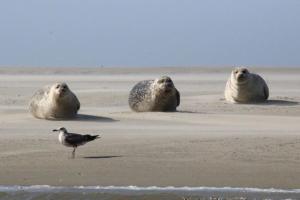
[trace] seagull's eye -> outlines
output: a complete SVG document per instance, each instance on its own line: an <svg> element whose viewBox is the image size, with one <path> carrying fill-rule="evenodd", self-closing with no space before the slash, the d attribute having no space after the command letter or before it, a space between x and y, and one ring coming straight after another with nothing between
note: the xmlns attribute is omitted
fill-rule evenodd
<svg viewBox="0 0 300 200"><path fill-rule="evenodd" d="M57 89L61 86L59 85L57 85L56 88Z"/></svg>
<svg viewBox="0 0 300 200"><path fill-rule="evenodd" d="M234 71L235 74L239 73L238 72L238 70Z"/></svg>

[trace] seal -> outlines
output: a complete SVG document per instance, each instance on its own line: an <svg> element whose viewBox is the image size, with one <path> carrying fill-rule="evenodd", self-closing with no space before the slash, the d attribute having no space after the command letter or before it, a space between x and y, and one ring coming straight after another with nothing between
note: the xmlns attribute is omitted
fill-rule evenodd
<svg viewBox="0 0 300 200"><path fill-rule="evenodd" d="M128 100L130 108L134 111L139 112L163 111L165 112L176 111L176 107L180 105L180 94L175 87L171 78L167 76L162 77L154 80L146 80L138 82L131 90L129 96L129 100Z"/></svg>
<svg viewBox="0 0 300 200"><path fill-rule="evenodd" d="M230 102L233 103L255 103L262 102L267 100L269 96L269 89L264 79L260 76L258 74L250 73L249 70L244 67L238 67L240 68L235 68L231 73L231 75L227 81L224 94L225 94L225 99Z"/></svg>
<svg viewBox="0 0 300 200"><path fill-rule="evenodd" d="M76 117L77 113L80 108L80 103L76 96L69 88L66 83L56 83L51 86L47 86L39 90L34 94L29 103L29 110L32 115L37 118L44 119L68 119Z"/></svg>

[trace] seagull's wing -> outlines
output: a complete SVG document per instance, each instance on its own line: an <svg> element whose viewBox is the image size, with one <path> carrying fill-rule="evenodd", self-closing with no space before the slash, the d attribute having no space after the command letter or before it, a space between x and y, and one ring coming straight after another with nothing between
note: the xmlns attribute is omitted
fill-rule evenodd
<svg viewBox="0 0 300 200"><path fill-rule="evenodd" d="M87 142L84 136L79 134L74 133L70 133L66 136L65 141L68 143L74 146L82 145L83 144Z"/></svg>
<svg viewBox="0 0 300 200"><path fill-rule="evenodd" d="M74 146L77 146L82 145L86 143L96 139L99 138L99 135L84 135L73 133L68 133L68 135L65 139L66 142Z"/></svg>

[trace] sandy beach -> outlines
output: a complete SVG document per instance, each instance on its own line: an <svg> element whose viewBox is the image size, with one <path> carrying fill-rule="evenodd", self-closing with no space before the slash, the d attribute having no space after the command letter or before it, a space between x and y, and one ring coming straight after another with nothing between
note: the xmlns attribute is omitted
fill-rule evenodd
<svg viewBox="0 0 300 200"><path fill-rule="evenodd" d="M2 68L0 73L0 185L46 185L69 186L77 185L125 186L129 185L148 186L191 186L281 188L300 188L300 69L286 68L254 68L249 70L263 75L270 88L270 98L268 102L256 105L235 105L224 102L223 91L231 68L170 68L47 68ZM129 91L136 82L146 79L153 79L162 75L170 75L181 94L181 104L175 113L134 113L129 109L127 101ZM66 121L51 121L35 119L28 112L28 101L35 91L42 86L64 80L81 101L81 107L78 119ZM102 138L77 149L77 159L70 159L72 149L58 144L57 135L50 130L65 126L69 131L85 134L100 134Z"/></svg>

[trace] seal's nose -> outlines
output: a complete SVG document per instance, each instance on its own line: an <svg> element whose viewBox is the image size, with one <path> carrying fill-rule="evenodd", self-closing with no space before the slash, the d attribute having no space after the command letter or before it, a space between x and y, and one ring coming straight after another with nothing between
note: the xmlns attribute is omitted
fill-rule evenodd
<svg viewBox="0 0 300 200"><path fill-rule="evenodd" d="M239 79L237 80L243 80L244 79L246 75L242 73L240 73L237 78Z"/></svg>
<svg viewBox="0 0 300 200"><path fill-rule="evenodd" d="M172 83L171 82L167 82L166 85L168 87L172 87Z"/></svg>
<svg viewBox="0 0 300 200"><path fill-rule="evenodd" d="M60 92L62 92L62 93L66 92L67 89L64 85L62 88L61 86Z"/></svg>
<svg viewBox="0 0 300 200"><path fill-rule="evenodd" d="M170 79L166 79L165 83L167 87L172 87L173 84L171 80Z"/></svg>

